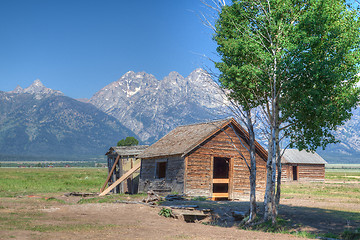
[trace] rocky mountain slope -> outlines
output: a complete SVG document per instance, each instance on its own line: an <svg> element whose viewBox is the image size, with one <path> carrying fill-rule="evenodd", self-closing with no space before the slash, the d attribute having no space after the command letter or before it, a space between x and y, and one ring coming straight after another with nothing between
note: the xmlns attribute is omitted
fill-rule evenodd
<svg viewBox="0 0 360 240"><path fill-rule="evenodd" d="M135 133L143 142L152 143L160 138L177 126L207 120L219 118L225 116L226 107L223 106L224 102L221 92L208 74L208 73L201 69L197 69L185 78L176 72L172 72L162 80L157 80L153 75L142 72L136 73L131 71L122 76L119 80L111 83L103 88L92 97L89 102L105 112L116 118Z"/></svg>
<svg viewBox="0 0 360 240"><path fill-rule="evenodd" d="M96 156L103 155L108 148L113 145L119 140L128 136L136 136L133 132L125 127L116 119L104 113L89 103L83 103L65 96L59 91L52 90L46 87L37 79L31 86L25 89L17 88L11 92L0 92L0 154L5 155L11 155L64 156L75 155L79 157Z"/></svg>
<svg viewBox="0 0 360 240"><path fill-rule="evenodd" d="M172 72L162 80L158 80L152 75L144 72L136 73L131 71L122 76L119 80L111 83L103 88L92 97L89 102L101 110L113 116L138 135L141 140L148 143L152 143L160 138L177 126L197 122L228 116L227 109L222 93L204 70L200 69L196 69L186 79L176 72ZM331 162L335 161L352 162L360 162L360 110L356 109L351 120L339 128L335 134L341 143L328 146L325 152L319 149L319 153Z"/></svg>

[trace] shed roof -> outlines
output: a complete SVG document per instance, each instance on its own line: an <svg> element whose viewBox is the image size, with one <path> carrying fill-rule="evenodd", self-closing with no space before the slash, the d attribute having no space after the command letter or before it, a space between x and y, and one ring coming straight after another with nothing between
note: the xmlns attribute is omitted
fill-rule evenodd
<svg viewBox="0 0 360 240"><path fill-rule="evenodd" d="M305 150L300 151L296 149L286 149L282 158L282 163L302 164L327 164L327 162L319 155L315 152L314 153L305 151Z"/></svg>
<svg viewBox="0 0 360 240"><path fill-rule="evenodd" d="M180 126L176 128L170 132L158 141L152 145L139 155L140 158L150 158L155 157L176 155L180 155L184 156L207 139L222 129L226 126L231 123L248 139L248 133L232 118L228 118L219 120L195 124ZM261 148L262 152L266 155L267 153L256 141L257 147Z"/></svg>
<svg viewBox="0 0 360 240"><path fill-rule="evenodd" d="M138 155L144 151L144 150L150 146L146 145L139 145L137 146L117 146L111 147L107 153L104 155L108 155L114 153L114 152L121 156L134 156Z"/></svg>

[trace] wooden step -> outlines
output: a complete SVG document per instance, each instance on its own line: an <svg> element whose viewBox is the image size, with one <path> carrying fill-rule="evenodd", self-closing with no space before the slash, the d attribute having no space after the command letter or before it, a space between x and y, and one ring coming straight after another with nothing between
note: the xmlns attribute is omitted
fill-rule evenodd
<svg viewBox="0 0 360 240"><path fill-rule="evenodd" d="M229 183L229 179L213 179L213 183Z"/></svg>
<svg viewBox="0 0 360 240"><path fill-rule="evenodd" d="M212 198L228 198L229 197L229 193L212 193Z"/></svg>

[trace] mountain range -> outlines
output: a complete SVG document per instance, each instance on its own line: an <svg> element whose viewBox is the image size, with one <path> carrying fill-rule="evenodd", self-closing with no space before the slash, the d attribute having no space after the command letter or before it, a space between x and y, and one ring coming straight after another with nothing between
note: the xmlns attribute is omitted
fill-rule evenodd
<svg viewBox="0 0 360 240"><path fill-rule="evenodd" d="M157 80L153 75L142 72L137 73L129 71L118 80L109 84L99 91L91 98L89 102L101 110L116 118L127 127L133 131L143 142L152 143L160 138L179 125L189 124L201 121L224 117L226 114L224 111L224 100L221 92L213 81L208 73L201 69L197 69L185 78L176 72L172 72L162 80Z"/></svg>
<svg viewBox="0 0 360 240"><path fill-rule="evenodd" d="M0 160L4 156L19 155L30 156L75 156L88 159L92 156L99 156L104 154L109 147L115 145L117 141L128 136L135 136L143 143L151 144L177 126L221 118L229 116L222 92L207 72L201 69L196 69L185 78L176 72L172 72L162 80L156 79L153 75L143 72L136 73L129 71L117 80L109 84L97 92L89 99L82 99L76 100L65 96L62 92L46 88L38 79L28 88L23 89L19 87L10 92L0 92ZM329 146L325 151L318 150L321 155L330 162L345 162L360 163L360 142L359 133L360 110L356 108L353 112L354 116L345 125L340 127L335 134L341 143Z"/></svg>
<svg viewBox="0 0 360 240"><path fill-rule="evenodd" d="M0 92L0 158L5 159L18 159L23 156L27 158L41 158L58 157L58 158L84 160L97 156L103 155L108 148L113 145L122 138L129 136L136 136L133 132L124 126L116 119L101 111L94 106L88 103L83 103L71 98L65 96L61 92L47 88L37 79L31 86L25 89L18 87L13 92Z"/></svg>

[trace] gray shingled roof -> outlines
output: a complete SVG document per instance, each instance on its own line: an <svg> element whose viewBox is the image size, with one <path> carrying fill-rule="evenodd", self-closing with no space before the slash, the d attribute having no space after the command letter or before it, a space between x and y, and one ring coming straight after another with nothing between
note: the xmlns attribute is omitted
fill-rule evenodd
<svg viewBox="0 0 360 240"><path fill-rule="evenodd" d="M146 145L139 145L137 146L119 146L111 147L107 153L104 155L107 155L112 153L115 151L118 155L123 156L135 156L141 153L147 148L150 146Z"/></svg>
<svg viewBox="0 0 360 240"><path fill-rule="evenodd" d="M220 120L202 123L180 126L176 128L148 148L142 153L137 157L143 158L147 158L163 156L180 155L185 154L193 149L208 137L219 130L224 124L229 123L232 119L228 119L230 118Z"/></svg>
<svg viewBox="0 0 360 240"><path fill-rule="evenodd" d="M302 164L327 164L327 162L320 156L315 152L315 153L308 152L304 150L300 151L296 149L287 149L284 154L282 158L282 163Z"/></svg>

